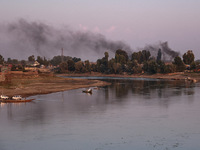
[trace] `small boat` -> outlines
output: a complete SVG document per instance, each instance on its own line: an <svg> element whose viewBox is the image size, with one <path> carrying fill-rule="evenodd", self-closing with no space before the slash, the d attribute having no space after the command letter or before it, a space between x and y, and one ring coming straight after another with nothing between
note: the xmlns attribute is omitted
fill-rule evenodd
<svg viewBox="0 0 200 150"><path fill-rule="evenodd" d="M90 88L85 90L84 90L81 92L88 93L92 93L92 89Z"/></svg>
<svg viewBox="0 0 200 150"><path fill-rule="evenodd" d="M16 100L12 99L0 99L0 102L5 103L17 103L26 102L30 102L35 99L20 99Z"/></svg>

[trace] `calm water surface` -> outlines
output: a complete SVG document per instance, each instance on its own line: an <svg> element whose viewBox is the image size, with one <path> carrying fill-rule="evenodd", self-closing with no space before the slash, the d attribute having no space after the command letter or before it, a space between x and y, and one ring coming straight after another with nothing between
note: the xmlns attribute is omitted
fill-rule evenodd
<svg viewBox="0 0 200 150"><path fill-rule="evenodd" d="M119 78L109 79L105 80L113 83L112 85L98 89L93 89L93 94L89 95L85 93L82 93L82 89L73 90L44 95L40 95L32 97L36 99L34 102L17 104L0 104L0 150L56 150L146 150L200 150L200 85L174 81L130 79L123 80Z"/></svg>

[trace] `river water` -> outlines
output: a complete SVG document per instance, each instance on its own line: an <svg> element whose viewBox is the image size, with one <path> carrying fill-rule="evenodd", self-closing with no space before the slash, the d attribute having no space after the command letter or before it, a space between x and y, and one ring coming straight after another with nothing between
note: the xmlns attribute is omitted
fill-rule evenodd
<svg viewBox="0 0 200 150"><path fill-rule="evenodd" d="M93 87L93 95L82 93L83 89L79 89L43 95L31 96L36 100L30 103L10 104L0 104L0 150L66 150L174 150L200 150L200 85L181 81L174 81L142 79L103 78L98 78L113 83L109 86L103 87L97 89Z"/></svg>

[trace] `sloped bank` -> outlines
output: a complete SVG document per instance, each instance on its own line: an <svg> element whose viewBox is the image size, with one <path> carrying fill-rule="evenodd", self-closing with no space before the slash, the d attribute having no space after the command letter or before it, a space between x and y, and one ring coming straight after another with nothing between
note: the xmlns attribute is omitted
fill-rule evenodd
<svg viewBox="0 0 200 150"><path fill-rule="evenodd" d="M8 83L1 84L2 93L5 95L10 96L17 95L21 95L24 97L41 94L46 94L50 93L63 91L81 88L84 88L98 86L103 86L111 84L103 81L97 80L76 79L62 78L54 76L47 76L49 75L44 76L38 75L40 76L33 76L31 75L26 77L26 78L19 76L15 75L15 77L12 77L11 81L12 82Z"/></svg>

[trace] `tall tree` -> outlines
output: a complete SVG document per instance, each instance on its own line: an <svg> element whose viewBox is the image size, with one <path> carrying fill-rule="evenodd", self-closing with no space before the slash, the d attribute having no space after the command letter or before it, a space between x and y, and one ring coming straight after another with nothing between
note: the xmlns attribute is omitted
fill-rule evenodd
<svg viewBox="0 0 200 150"><path fill-rule="evenodd" d="M62 64L61 62L59 66L60 68L62 73L66 73L68 69L68 64L66 62L62 62Z"/></svg>
<svg viewBox="0 0 200 150"><path fill-rule="evenodd" d="M174 58L174 62L173 63L176 67L176 71L181 72L185 70L185 66L182 60L179 56L178 56Z"/></svg>
<svg viewBox="0 0 200 150"><path fill-rule="evenodd" d="M85 66L86 72L91 72L91 66L89 60L86 60L85 62Z"/></svg>
<svg viewBox="0 0 200 150"><path fill-rule="evenodd" d="M157 55L157 60L156 58L157 63L161 61L162 55L161 49L159 49Z"/></svg>
<svg viewBox="0 0 200 150"><path fill-rule="evenodd" d="M84 68L82 61L79 61L75 63L75 71L79 73L84 73L82 72L86 69L82 69Z"/></svg>
<svg viewBox="0 0 200 150"><path fill-rule="evenodd" d="M192 50L188 50L187 53L184 53L183 58L183 62L186 64L190 64L194 61L194 57L195 58L193 53Z"/></svg>
<svg viewBox="0 0 200 150"><path fill-rule="evenodd" d="M142 62L147 61L148 61L151 55L149 51L145 50L142 50Z"/></svg>
<svg viewBox="0 0 200 150"><path fill-rule="evenodd" d="M120 56L124 56L125 61L127 62L128 60L128 55L126 51L119 49L118 49L115 54L116 57L116 55Z"/></svg>
<svg viewBox="0 0 200 150"><path fill-rule="evenodd" d="M32 62L36 60L35 59L34 55L32 55L28 57L28 61Z"/></svg>
<svg viewBox="0 0 200 150"><path fill-rule="evenodd" d="M69 72L70 71L74 71L75 69L75 64L73 60L71 59L67 61L68 67Z"/></svg>
<svg viewBox="0 0 200 150"><path fill-rule="evenodd" d="M4 59L2 55L0 55L0 64L3 64L4 63Z"/></svg>

